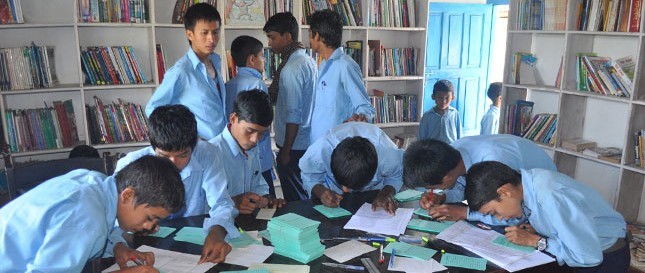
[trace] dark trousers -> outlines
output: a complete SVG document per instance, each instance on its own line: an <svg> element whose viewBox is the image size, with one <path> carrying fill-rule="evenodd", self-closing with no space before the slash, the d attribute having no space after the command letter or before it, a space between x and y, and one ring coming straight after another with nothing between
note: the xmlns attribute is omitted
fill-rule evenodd
<svg viewBox="0 0 645 273"><path fill-rule="evenodd" d="M262 172L262 175L267 183L269 187L269 194L274 197L276 197L275 191L274 182L273 168L269 169L269 170Z"/></svg>
<svg viewBox="0 0 645 273"><path fill-rule="evenodd" d="M308 195L304 189L300 175L301 171L298 165L300 159L304 154L306 150L291 150L290 155L290 162L284 166L280 161L280 153L282 153L281 147L278 147L279 149L276 168L285 200L288 202L308 199Z"/></svg>
<svg viewBox="0 0 645 273"><path fill-rule="evenodd" d="M629 244L627 241L623 247L615 251L607 253L603 253L603 261L599 265L592 267L579 267L575 269L575 273L620 273L627 272L630 264L630 255Z"/></svg>

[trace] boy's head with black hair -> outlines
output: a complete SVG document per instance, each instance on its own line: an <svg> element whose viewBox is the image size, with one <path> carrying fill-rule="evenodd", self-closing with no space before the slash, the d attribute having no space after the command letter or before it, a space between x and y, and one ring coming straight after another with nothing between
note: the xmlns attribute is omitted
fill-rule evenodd
<svg viewBox="0 0 645 273"><path fill-rule="evenodd" d="M158 156L165 157L171 160L180 171L187 165L191 158L192 152L196 145L198 140L196 119L193 113L184 105L177 104L175 105L168 105L157 107L151 114L148 120L148 134L152 148Z"/></svg>
<svg viewBox="0 0 645 273"><path fill-rule="evenodd" d="M91 146L83 144L84 145L78 145L73 148L70 152L69 154L69 158L85 157L88 158L101 158L97 149Z"/></svg>
<svg viewBox="0 0 645 273"><path fill-rule="evenodd" d="M247 35L242 35L234 39L231 45L231 55L236 66L239 67L250 67L255 69L262 73L264 72L265 65L265 61L262 42L255 38Z"/></svg>
<svg viewBox="0 0 645 273"><path fill-rule="evenodd" d="M321 46L335 49L341 46L343 25L339 14L327 9L327 10L318 11L311 15L310 20L309 38L312 49L316 52L320 52Z"/></svg>
<svg viewBox="0 0 645 273"><path fill-rule="evenodd" d="M449 175L451 171L458 167L462 160L460 152L445 142L429 139L424 139L412 143L405 152L403 158L403 178L405 185L409 188L423 187L437 189L449 189L453 187L458 176Z"/></svg>
<svg viewBox="0 0 645 273"><path fill-rule="evenodd" d="M165 218L171 214L179 211L183 208L185 200L185 189L177 168L167 159L148 155L135 160L120 171L114 177L119 195L117 203L117 216L120 227L124 230L134 232L155 230L158 220Z"/></svg>
<svg viewBox="0 0 645 273"><path fill-rule="evenodd" d="M350 190L359 190L369 183L373 178L376 172L378 165L378 156L374 145L368 139L358 136L344 138L334 149L331 156L331 169L336 182L341 186L344 192L349 192Z"/></svg>
<svg viewBox="0 0 645 273"><path fill-rule="evenodd" d="M268 39L268 45L272 48L275 53L282 53L287 46L298 41L299 33L298 22L291 12L284 12L282 13L278 13L270 17L264 25L263 30L266 34Z"/></svg>
<svg viewBox="0 0 645 273"><path fill-rule="evenodd" d="M454 88L452 83L448 80L443 79L436 82L433 87L432 99L435 101L435 108L441 110L445 110L449 108L450 104L454 98Z"/></svg>
<svg viewBox="0 0 645 273"><path fill-rule="evenodd" d="M494 105L498 105L498 101L501 102L501 95L502 83L500 82L494 82L489 85L487 92L487 97L491 100Z"/></svg>
<svg viewBox="0 0 645 273"><path fill-rule="evenodd" d="M238 94L234 103L233 110L229 118L230 128L231 134L238 144L244 150L249 150L256 146L269 128L273 119L273 111L268 94L258 89L252 89L254 90L244 91Z"/></svg>
<svg viewBox="0 0 645 273"><path fill-rule="evenodd" d="M501 219L506 219L519 218L523 216L522 204L523 200L522 179L521 174L503 163L494 161L485 161L472 165L467 173L466 178L465 197L471 211L478 211L484 214L489 214Z"/></svg>
<svg viewBox="0 0 645 273"><path fill-rule="evenodd" d="M215 7L206 3L198 3L189 7L185 13L184 20L185 29L189 44L195 53L202 61L215 50L220 39L221 16Z"/></svg>

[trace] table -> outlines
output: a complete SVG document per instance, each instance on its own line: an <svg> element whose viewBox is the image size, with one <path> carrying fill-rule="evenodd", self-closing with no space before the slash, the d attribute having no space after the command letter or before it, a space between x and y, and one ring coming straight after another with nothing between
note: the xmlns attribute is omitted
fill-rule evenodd
<svg viewBox="0 0 645 273"><path fill-rule="evenodd" d="M329 219L315 210L313 206L320 204L320 200L302 200L304 201L291 202L277 211L273 217L292 212L320 222L319 230L320 238L347 237L363 236L366 232L354 230L344 230L343 227L350 218L350 216L333 219ZM145 236L135 236L131 243L135 248L145 244L153 247L192 254L201 254L202 246L185 242L173 241L174 234L164 238ZM377 191L370 192L346 194L340 205L354 214L363 203L372 201L376 195ZM433 257L437 262L441 260L441 248L448 252L476 257L478 256L460 247L435 238L431 234L428 246L440 251ZM178 230L185 226L201 227L206 215L169 220L165 220L160 223L162 226L173 227ZM246 230L265 230L267 226L267 221L255 219L255 215L241 215L236 218L236 225ZM322 262L337 262L323 255L319 258L308 263L312 273L323 272L348 272L341 269L322 266ZM570 268L558 266L556 262L525 270L520 272L573 272ZM362 265L360 258L370 257L382 272L387 272L387 263L378 264L378 251L373 251L346 262L345 264ZM264 262L283 264L301 264L296 261L280 255L273 254ZM241 266L221 263L212 268L207 272L215 272L247 269ZM502 273L506 271L488 261L486 272ZM449 272L465 273L470 272L482 272L468 269L449 267ZM400 204L401 207L413 207L418 206L418 201L413 201ZM426 235L428 234L407 229L405 234L416 235ZM324 241L327 248L343 242L341 241ZM390 256L385 253L387 262ZM268 241L264 240L265 244L270 244Z"/></svg>

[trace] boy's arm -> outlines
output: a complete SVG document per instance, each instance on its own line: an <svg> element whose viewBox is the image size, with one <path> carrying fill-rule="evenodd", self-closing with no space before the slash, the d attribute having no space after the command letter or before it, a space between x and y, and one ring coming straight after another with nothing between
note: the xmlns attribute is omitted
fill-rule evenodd
<svg viewBox="0 0 645 273"><path fill-rule="evenodd" d="M238 213L233 201L230 196L227 189L228 178L219 157L212 157L213 162L209 163L205 169L202 184L202 188L205 194L206 200L210 208L209 213L210 218L204 219L203 227L205 231L210 231L212 227L218 226L224 229L225 233L231 238L240 237L239 231L234 225L234 220Z"/></svg>
<svg viewBox="0 0 645 273"><path fill-rule="evenodd" d="M169 104L171 104L174 99L175 94L184 91L182 90L178 90L181 85L180 82L180 77L181 69L174 67L167 71L161 84L155 91L150 99L147 104L145 110L146 114L149 118L150 115L157 107Z"/></svg>
<svg viewBox="0 0 645 273"><path fill-rule="evenodd" d="M320 185L326 188L325 181L326 170L323 158L324 154L329 154L323 152L323 146L325 141L319 140L309 147L298 163L301 170L301 176L303 184L303 188L308 194L310 198L314 198L312 190L316 185Z"/></svg>
<svg viewBox="0 0 645 273"><path fill-rule="evenodd" d="M265 196L265 195L269 194L269 187L266 181L262 175L262 171L259 154L259 147L255 146L257 147L252 150L254 150L249 156L253 157L250 171L252 175L250 183L251 183L251 191L261 196Z"/></svg>
<svg viewBox="0 0 645 273"><path fill-rule="evenodd" d="M349 98L354 113L351 114L364 115L369 122L374 117L376 112L374 108L370 103L359 66L355 62L350 62L345 66L346 70L341 73L343 84L345 89L344 92Z"/></svg>
<svg viewBox="0 0 645 273"><path fill-rule="evenodd" d="M454 203L463 201L464 199L465 183L466 185L465 177L461 176L459 177L458 177L455 184L451 189L447 189L442 192L445 194L446 200L445 198L445 203Z"/></svg>
<svg viewBox="0 0 645 273"><path fill-rule="evenodd" d="M286 71L281 72L279 87L282 94L281 96L285 96L286 100L286 105L280 105L280 107L284 107L286 128L285 139L281 149L281 153L284 157L289 154L291 150L299 129L299 125L302 123L304 114L302 110L302 105L304 105L302 92L306 86L305 81L307 80L303 74L291 70L287 70L288 73L283 73ZM284 164L288 164L282 158Z"/></svg>
<svg viewBox="0 0 645 273"><path fill-rule="evenodd" d="M461 139L462 129L460 118L460 116L458 112L456 112L455 124L457 131L457 139Z"/></svg>
<svg viewBox="0 0 645 273"><path fill-rule="evenodd" d="M403 151L395 147L387 149L383 149L383 154L379 156L379 161L386 162L388 163L383 165L378 164L384 168L381 172L383 181L383 186L390 186L394 189L394 193L399 192L403 184L403 169L402 165ZM391 142L388 137L386 140Z"/></svg>

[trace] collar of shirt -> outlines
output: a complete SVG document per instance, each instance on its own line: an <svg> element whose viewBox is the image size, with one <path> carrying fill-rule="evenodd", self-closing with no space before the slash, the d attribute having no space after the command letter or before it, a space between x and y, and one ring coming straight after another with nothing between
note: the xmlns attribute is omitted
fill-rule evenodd
<svg viewBox="0 0 645 273"><path fill-rule="evenodd" d="M338 47L338 48L334 50L334 51L327 60L323 60L320 65L321 75L323 71L325 71L328 66L333 60L340 59L342 55L344 55L343 47Z"/></svg>
<svg viewBox="0 0 645 273"><path fill-rule="evenodd" d="M234 158L241 157L246 158L247 156L242 150L241 148L230 132L230 123L222 133L222 136L227 145L229 149L229 150Z"/></svg>
<svg viewBox="0 0 645 273"><path fill-rule="evenodd" d="M257 70L255 68L245 67L238 67L237 70L238 76L241 75L250 75L257 78L262 78L262 74Z"/></svg>
<svg viewBox="0 0 645 273"><path fill-rule="evenodd" d="M188 58L191 62L192 66L196 69L199 64L203 64L205 65L199 58L193 50L192 48L188 50L187 56ZM218 55L214 54L216 53L212 53L207 57L209 58L218 74L219 74L219 68L218 70L219 60Z"/></svg>

